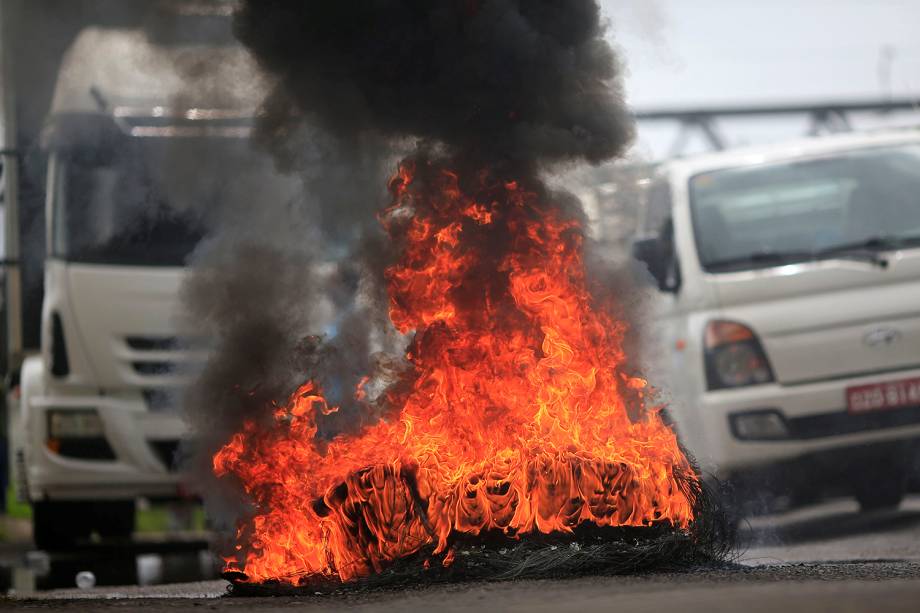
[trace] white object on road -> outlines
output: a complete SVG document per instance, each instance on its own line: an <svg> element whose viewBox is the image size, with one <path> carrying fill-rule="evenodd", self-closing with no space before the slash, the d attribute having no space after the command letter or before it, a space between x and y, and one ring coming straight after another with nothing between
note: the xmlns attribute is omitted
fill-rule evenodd
<svg viewBox="0 0 920 613"><path fill-rule="evenodd" d="M87 571L81 571L76 574L75 582L78 588L83 589L89 589L95 587L96 583L96 578L93 572Z"/></svg>

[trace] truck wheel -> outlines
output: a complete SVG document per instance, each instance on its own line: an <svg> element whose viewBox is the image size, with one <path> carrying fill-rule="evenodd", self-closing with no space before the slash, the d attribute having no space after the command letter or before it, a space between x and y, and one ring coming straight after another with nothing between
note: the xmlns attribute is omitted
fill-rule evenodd
<svg viewBox="0 0 920 613"><path fill-rule="evenodd" d="M59 550L71 547L78 541L89 537L91 530L89 504L81 502L60 502L42 501L33 503L32 508L33 539L37 548L45 550Z"/></svg>
<svg viewBox="0 0 920 613"><path fill-rule="evenodd" d="M893 510L898 508L905 496L907 487L906 475L896 473L874 481L868 480L857 485L854 495L860 506L861 511L866 512L882 510Z"/></svg>

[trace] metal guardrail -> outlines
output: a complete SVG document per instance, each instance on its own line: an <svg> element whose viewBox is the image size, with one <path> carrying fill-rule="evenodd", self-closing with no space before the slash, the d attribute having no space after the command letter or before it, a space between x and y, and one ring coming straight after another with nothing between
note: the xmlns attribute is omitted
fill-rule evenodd
<svg viewBox="0 0 920 613"><path fill-rule="evenodd" d="M845 132L853 130L850 114L865 113L881 115L904 111L920 113L920 100L910 99L889 99L885 100L850 100L804 103L786 103L662 108L636 109L633 114L637 122L678 122L680 129L671 149L671 155L681 155L691 134L695 131L702 135L707 145L717 151L727 148L727 142L718 126L718 120L725 118L783 116L803 116L809 118L808 135Z"/></svg>

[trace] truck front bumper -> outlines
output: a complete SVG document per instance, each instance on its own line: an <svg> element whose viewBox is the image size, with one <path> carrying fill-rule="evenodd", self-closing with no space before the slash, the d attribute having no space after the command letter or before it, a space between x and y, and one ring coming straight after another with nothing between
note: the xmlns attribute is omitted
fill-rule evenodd
<svg viewBox="0 0 920 613"><path fill-rule="evenodd" d="M176 498L185 494L177 454L188 429L178 414L149 412L141 394L137 393L119 397L92 395L50 395L28 398L29 442L28 451L23 458L29 496L32 500L82 500L147 498ZM52 410L59 413L96 411L101 421L109 451L96 457L84 450L76 456L63 445L49 443L49 414Z"/></svg>

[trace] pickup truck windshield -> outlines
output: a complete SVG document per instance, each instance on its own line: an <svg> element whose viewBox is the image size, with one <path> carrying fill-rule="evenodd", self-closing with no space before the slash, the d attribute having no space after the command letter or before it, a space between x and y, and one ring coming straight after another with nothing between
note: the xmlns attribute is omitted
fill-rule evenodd
<svg viewBox="0 0 920 613"><path fill-rule="evenodd" d="M270 181L279 181L268 160L251 149L248 139L232 137L201 137L156 136L128 138L101 161L87 162L94 156L61 156L56 160L53 178L53 252L56 257L75 262L149 266L182 266L205 234L208 215L231 199L257 198Z"/></svg>
<svg viewBox="0 0 920 613"><path fill-rule="evenodd" d="M920 144L898 146L858 149L829 156L793 162L722 170L696 175L690 180L690 202L698 252L704 269L715 272L760 268L800 261L864 256L869 261L880 251L920 245Z"/></svg>

